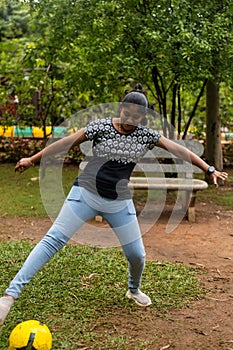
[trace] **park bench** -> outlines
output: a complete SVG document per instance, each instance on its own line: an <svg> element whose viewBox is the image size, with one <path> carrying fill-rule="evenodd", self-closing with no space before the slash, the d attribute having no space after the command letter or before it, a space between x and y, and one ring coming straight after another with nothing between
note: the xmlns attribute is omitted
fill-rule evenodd
<svg viewBox="0 0 233 350"><path fill-rule="evenodd" d="M202 170L195 166L176 157L171 153L158 147L155 147L146 153L139 163L136 164L129 183L129 187L132 191L139 190L144 190L149 191L153 190L170 192L168 191L177 191L179 196L179 205L190 222L195 222L195 209L196 195L197 191L206 189L208 185L206 181L200 179L194 178L194 174L201 174ZM197 141L191 140L174 141L183 145L199 156L202 156L204 149L203 145ZM88 161L92 155L91 151L90 140L80 145L81 150L84 155L86 155L85 159L81 162L79 167L80 171L83 171Z"/></svg>

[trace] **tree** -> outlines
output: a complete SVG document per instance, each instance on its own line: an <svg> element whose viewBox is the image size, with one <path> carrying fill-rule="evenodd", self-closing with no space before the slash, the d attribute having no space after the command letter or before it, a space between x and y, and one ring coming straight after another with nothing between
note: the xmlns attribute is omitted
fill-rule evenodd
<svg viewBox="0 0 233 350"><path fill-rule="evenodd" d="M0 3L0 32L1 64L1 72L0 79L1 77L0 92L0 113L4 116L4 120L2 120L2 124L7 124L11 122L12 118L14 119L16 112L16 105L18 105L13 102L16 100L15 95L15 87L10 77L8 72L12 69L11 61L13 57L19 42L21 38L28 34L29 9L22 4L17 4L16 2L12 2L1 0ZM5 70L6 66L8 68Z"/></svg>
<svg viewBox="0 0 233 350"><path fill-rule="evenodd" d="M208 81L206 92L206 128L207 132L206 149L206 156L209 163L214 164L221 171L223 167L221 140L220 95L219 94L221 81L224 74L224 68L229 75L229 67L226 67L226 57L228 57L225 51L230 43L232 44L232 36L226 43L226 38L228 38L231 25L229 27L228 21L233 19L232 14L232 10L228 1L217 0L213 2L214 6L213 10L209 15L212 26L218 26L218 38L224 42L225 40L225 45L219 46L217 45L215 36L212 39L211 53L212 63L210 67L211 76ZM228 16L223 15L228 12Z"/></svg>
<svg viewBox="0 0 233 350"><path fill-rule="evenodd" d="M226 5L216 26L212 24L212 14L216 9L216 5L211 1L193 1L192 5L188 0L172 1L118 1L81 1L76 2L56 0L52 2L48 0L37 4L40 16L47 14L50 27L50 42L59 42L64 49L60 54L61 60L66 60L68 55L71 62L77 61L74 77L78 77L80 85L97 92L100 86L107 96L119 80L124 82L126 86L132 80L143 80L151 91L158 109L165 118L169 117L172 124L176 123L178 112L182 110L179 104L179 95L185 89L191 90L190 86L199 81L200 91L203 91L203 85L208 77L212 77L212 48L214 44L223 53L224 68L221 72L225 80L231 68L230 54L226 49L231 41L229 34L232 24L230 10L231 5L230 1L226 1ZM84 81L87 75L89 81Z"/></svg>
<svg viewBox="0 0 233 350"><path fill-rule="evenodd" d="M28 23L30 16L28 6L12 1L12 2L4 0L0 0L0 42L6 39L20 38L28 34Z"/></svg>
<svg viewBox="0 0 233 350"><path fill-rule="evenodd" d="M206 114L207 118L206 137L206 157L209 163L214 165L220 170L222 170L223 165L221 145L221 124L220 119L219 96L219 84L211 80L208 80L206 92Z"/></svg>
<svg viewBox="0 0 233 350"><path fill-rule="evenodd" d="M155 107L159 112L170 123L165 123L164 128L169 134L173 128L166 130L165 126L172 124L185 136L196 112L205 90L207 79L214 79L212 68L213 48L217 47L220 53L221 63L218 73L221 81L228 81L232 74L232 63L231 56L232 38L230 34L232 30L232 5L230 0L226 0L221 14L218 13L217 21L213 22L213 16L216 12L216 3L210 0L206 1L169 0L161 0L156 2L152 0L108 0L76 1L46 0L42 1L29 1L40 38L43 34L43 40L34 42L35 46L27 55L27 61L33 66L41 60L45 62L45 68L50 64L58 69L65 82L65 91L71 96L78 96L79 107L85 107L91 104L119 99L122 95L122 86L128 89L136 82L140 81L146 85L151 99L153 98ZM183 97L189 95L197 96L193 103L193 107L187 107L187 100Z"/></svg>
<svg viewBox="0 0 233 350"><path fill-rule="evenodd" d="M7 125L18 124L22 126L42 126L44 133L44 138L47 138L46 127L48 124L52 126L59 125L66 115L72 113L72 110L77 110L77 103L74 96L71 98L72 93L67 88L62 67L58 65L60 62L53 55L53 48L50 44L46 42L46 30L47 30L42 19L41 24L36 27L33 13L30 14L30 22L28 17L30 12L30 8L24 4L16 4L12 5L2 1L0 8L0 17L4 24L2 32L2 42L0 42L1 52L1 74L6 84L0 84L0 103L4 112L1 124ZM19 103L17 105L17 112L13 114L8 113L8 108L3 108L8 104L9 96L17 94ZM25 31L9 31L20 14L22 18L21 24L27 19ZM54 64L50 63L54 60Z"/></svg>

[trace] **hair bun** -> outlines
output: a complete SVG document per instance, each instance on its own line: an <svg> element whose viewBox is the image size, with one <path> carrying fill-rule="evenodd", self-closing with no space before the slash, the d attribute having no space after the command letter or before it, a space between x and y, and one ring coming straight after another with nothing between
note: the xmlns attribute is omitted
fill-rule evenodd
<svg viewBox="0 0 233 350"><path fill-rule="evenodd" d="M137 91L142 92L143 90L142 85L139 83L137 83L135 87L135 91Z"/></svg>

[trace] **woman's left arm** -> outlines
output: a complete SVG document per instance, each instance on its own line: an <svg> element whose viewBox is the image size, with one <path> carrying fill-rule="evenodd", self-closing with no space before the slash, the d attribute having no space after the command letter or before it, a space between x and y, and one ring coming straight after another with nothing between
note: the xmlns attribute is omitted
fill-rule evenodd
<svg viewBox="0 0 233 350"><path fill-rule="evenodd" d="M178 157L197 166L198 167L208 174L208 171L210 167L210 165L208 164L202 159L194 153L183 146L171 140L170 140L163 136L161 136L158 143L155 145L166 150ZM215 186L218 187L218 179L225 181L229 175L225 172L221 172L217 170L216 170L210 174L210 176Z"/></svg>

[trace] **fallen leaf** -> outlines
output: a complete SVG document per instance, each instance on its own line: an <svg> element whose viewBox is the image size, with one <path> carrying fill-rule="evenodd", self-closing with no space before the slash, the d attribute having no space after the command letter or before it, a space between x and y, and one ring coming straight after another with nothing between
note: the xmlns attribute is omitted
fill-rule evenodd
<svg viewBox="0 0 233 350"><path fill-rule="evenodd" d="M167 345L166 345L160 348L160 350L164 350L169 349L171 345L169 344Z"/></svg>
<svg viewBox="0 0 233 350"><path fill-rule="evenodd" d="M39 180L39 177L34 177L30 178L31 181L35 181Z"/></svg>

